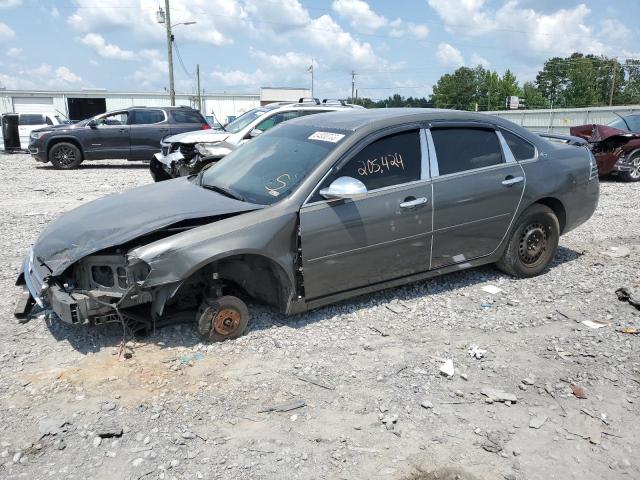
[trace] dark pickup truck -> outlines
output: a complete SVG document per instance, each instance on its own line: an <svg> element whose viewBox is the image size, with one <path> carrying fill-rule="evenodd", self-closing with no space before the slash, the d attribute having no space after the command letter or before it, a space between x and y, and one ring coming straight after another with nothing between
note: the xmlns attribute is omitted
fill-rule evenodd
<svg viewBox="0 0 640 480"><path fill-rule="evenodd" d="M41 162L50 162L57 169L75 169L85 160L117 159L138 160L150 160L154 154L160 151L160 140L166 136L210 127L200 112L189 107L132 107L132 108L105 113L75 124L51 126L32 131L29 141L29 151L35 159Z"/></svg>

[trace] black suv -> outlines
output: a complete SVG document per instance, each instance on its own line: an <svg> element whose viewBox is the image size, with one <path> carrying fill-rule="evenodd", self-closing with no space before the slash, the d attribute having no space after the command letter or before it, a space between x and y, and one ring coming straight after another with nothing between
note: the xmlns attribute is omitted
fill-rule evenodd
<svg viewBox="0 0 640 480"><path fill-rule="evenodd" d="M160 141L164 136L200 129L210 129L209 125L200 112L189 107L134 107L127 109L110 112L70 125L57 125L35 130L30 134L29 151L35 159L41 162L50 162L56 169L72 169L78 167L83 160L118 159L137 160L151 160L153 154L160 151Z"/></svg>

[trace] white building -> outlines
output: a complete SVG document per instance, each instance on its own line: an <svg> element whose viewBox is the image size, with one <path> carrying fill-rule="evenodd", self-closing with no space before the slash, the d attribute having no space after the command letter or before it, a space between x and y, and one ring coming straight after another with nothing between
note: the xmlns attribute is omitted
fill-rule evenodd
<svg viewBox="0 0 640 480"><path fill-rule="evenodd" d="M133 106L168 106L170 103L168 93L130 92L112 92L105 89L84 89L76 91L37 91L0 89L0 113L60 113L72 120L79 120L109 111L127 108ZM220 122L225 122L231 117L235 117L255 107L276 101L298 101L300 97L310 96L309 89L271 88L262 88L260 94L232 93L202 93L202 113L207 116L215 115ZM176 105L198 107L198 97L194 94L176 94Z"/></svg>

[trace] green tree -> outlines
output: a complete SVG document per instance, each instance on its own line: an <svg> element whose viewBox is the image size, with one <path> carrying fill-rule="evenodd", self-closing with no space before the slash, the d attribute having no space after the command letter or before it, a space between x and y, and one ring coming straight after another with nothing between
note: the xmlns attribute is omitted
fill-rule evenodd
<svg viewBox="0 0 640 480"><path fill-rule="evenodd" d="M622 97L621 102L624 104L636 104L640 103L640 60L630 59L625 62L624 69L626 73L627 79L622 91Z"/></svg>
<svg viewBox="0 0 640 480"><path fill-rule="evenodd" d="M525 108L529 109L536 108L547 108L550 106L548 101L540 90L536 86L533 82L524 82L522 90L522 96L525 104Z"/></svg>
<svg viewBox="0 0 640 480"><path fill-rule="evenodd" d="M446 74L441 77L433 88L433 93L430 99L437 108L449 108L463 110L471 110L475 109L475 103L478 98L478 83L477 79L478 73L476 70L466 67L460 67L452 74Z"/></svg>

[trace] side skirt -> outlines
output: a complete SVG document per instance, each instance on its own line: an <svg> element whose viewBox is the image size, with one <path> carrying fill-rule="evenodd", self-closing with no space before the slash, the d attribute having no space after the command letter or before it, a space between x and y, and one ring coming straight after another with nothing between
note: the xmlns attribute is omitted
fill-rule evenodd
<svg viewBox="0 0 640 480"><path fill-rule="evenodd" d="M494 263L500 257L494 253L492 256L484 257L460 264L451 265L447 267L429 271L422 272L408 276L398 278L387 281L333 294L328 296L311 299L297 304L295 309L290 309L290 314L298 313L341 301L355 297L364 295L385 289L395 287L435 277L446 274L480 266L487 264Z"/></svg>

